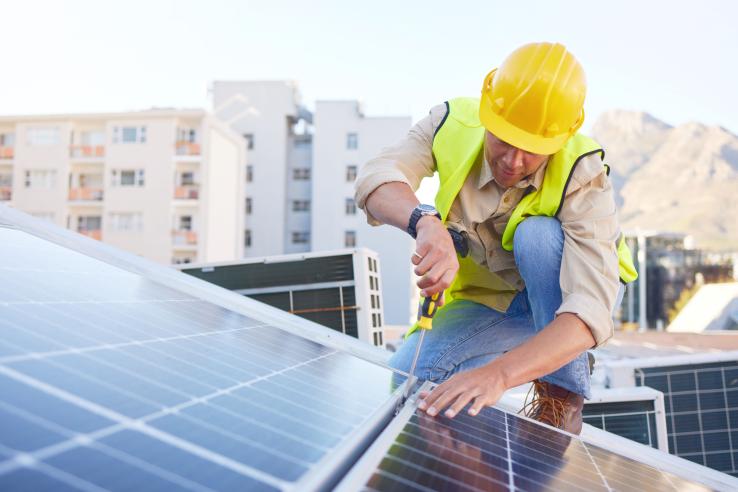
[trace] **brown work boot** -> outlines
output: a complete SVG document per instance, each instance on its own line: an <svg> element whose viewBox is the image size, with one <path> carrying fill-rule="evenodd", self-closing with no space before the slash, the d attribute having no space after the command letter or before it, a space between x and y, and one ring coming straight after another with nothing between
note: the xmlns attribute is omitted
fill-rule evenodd
<svg viewBox="0 0 738 492"><path fill-rule="evenodd" d="M582 396L555 385L539 380L533 380L532 385L533 397L529 402L530 390L526 398L526 403L520 412L526 416L576 435L580 434L582 427L582 413L584 400Z"/></svg>

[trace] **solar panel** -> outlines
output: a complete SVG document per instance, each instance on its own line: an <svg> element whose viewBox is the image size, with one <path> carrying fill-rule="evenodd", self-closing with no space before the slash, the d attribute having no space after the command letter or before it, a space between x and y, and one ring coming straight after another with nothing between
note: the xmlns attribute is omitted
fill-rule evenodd
<svg viewBox="0 0 738 492"><path fill-rule="evenodd" d="M636 384L651 387L663 392L670 453L734 476L738 476L738 360L716 362L685 364L656 367L639 367L635 369Z"/></svg>
<svg viewBox="0 0 738 492"><path fill-rule="evenodd" d="M583 419L585 423L632 440L655 448L659 447L656 421L657 417L653 399L594 403L585 403L583 411Z"/></svg>
<svg viewBox="0 0 738 492"><path fill-rule="evenodd" d="M16 229L0 227L0 412L0 490L37 489L72 489L201 490L212 489L295 490L330 483L378 419L389 419L394 403L391 370L228 309Z"/></svg>
<svg viewBox="0 0 738 492"><path fill-rule="evenodd" d="M486 408L474 418L463 412L451 420L441 415L432 419L409 405L386 430L337 488L338 491L363 490L394 491L464 490L469 491L517 490L711 490L704 486L620 455L529 419L494 408Z"/></svg>

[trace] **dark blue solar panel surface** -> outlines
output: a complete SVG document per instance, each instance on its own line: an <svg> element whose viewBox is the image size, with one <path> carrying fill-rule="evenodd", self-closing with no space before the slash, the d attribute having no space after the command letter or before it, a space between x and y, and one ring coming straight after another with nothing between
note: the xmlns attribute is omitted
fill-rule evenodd
<svg viewBox="0 0 738 492"><path fill-rule="evenodd" d="M679 366L640 368L637 372L637 384L651 387L663 392L670 452L684 458L738 477L738 361L725 361L725 362L694 364Z"/></svg>
<svg viewBox="0 0 738 492"><path fill-rule="evenodd" d="M413 415L394 442L363 489L380 491L435 490L485 491L504 490L634 490L709 490L704 487L584 442L579 439L514 415L492 408L487 408L474 418L463 412L451 420L442 416L433 418L421 413Z"/></svg>
<svg viewBox="0 0 738 492"><path fill-rule="evenodd" d="M267 490L290 489L326 461L328 455L364 424L370 415L389 400L391 371L191 296L17 230L0 228L0 473L0 490L121 490Z"/></svg>

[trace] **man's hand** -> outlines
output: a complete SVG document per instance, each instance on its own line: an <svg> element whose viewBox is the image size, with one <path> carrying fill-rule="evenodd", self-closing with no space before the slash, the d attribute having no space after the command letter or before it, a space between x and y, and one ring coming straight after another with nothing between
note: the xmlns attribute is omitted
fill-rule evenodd
<svg viewBox="0 0 738 492"><path fill-rule="evenodd" d="M417 283L423 297L428 297L443 291L450 286L459 268L457 256L451 237L443 224L436 216L423 216L417 224L416 252L423 258L413 255L411 261L417 267L413 270L417 276L421 277Z"/></svg>
<svg viewBox="0 0 738 492"><path fill-rule="evenodd" d="M432 392L421 392L419 396L422 400L418 403L418 408L426 411L429 415L435 416L449 406L444 415L451 419L460 412L468 403L474 401L468 412L471 415L476 415L483 407L494 405L499 399L506 389L502 373L497 369L497 365L493 362L482 367L457 374L432 390Z"/></svg>

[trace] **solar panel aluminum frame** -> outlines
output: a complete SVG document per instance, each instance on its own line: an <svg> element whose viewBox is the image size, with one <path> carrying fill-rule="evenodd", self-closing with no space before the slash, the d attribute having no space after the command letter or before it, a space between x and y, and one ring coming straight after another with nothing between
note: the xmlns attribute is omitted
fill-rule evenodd
<svg viewBox="0 0 738 492"><path fill-rule="evenodd" d="M151 280L186 292L191 295L251 318L255 318L266 323L277 325L288 332L386 367L391 353L378 347L371 346L356 339L326 328L316 323L298 317L183 273L173 268L156 263L152 261L36 218L0 203L0 225L21 230L30 234L139 275Z"/></svg>
<svg viewBox="0 0 738 492"><path fill-rule="evenodd" d="M731 491L738 490L738 479L725 474L653 448L596 428L592 428L585 436L573 436L587 443L601 447L616 454L635 459L644 464L672 474L690 481L694 481L720 491ZM420 391L429 390L435 385L426 381L420 388L407 402L401 410L335 488L335 492L353 492L363 488L401 432L417 409L417 396ZM538 425L551 427L518 414L518 418L534 422ZM496 408L507 413L515 413L496 405ZM516 490L511 482L510 490ZM511 481L514 474L508 473Z"/></svg>
<svg viewBox="0 0 738 492"><path fill-rule="evenodd" d="M664 397L663 393L657 390L647 387L639 386L641 387L607 389L593 388L592 393L592 399L585 401L585 408L587 404L610 403L644 401L652 401L655 414L657 448L662 451L669 453L666 419L666 414L664 404Z"/></svg>

